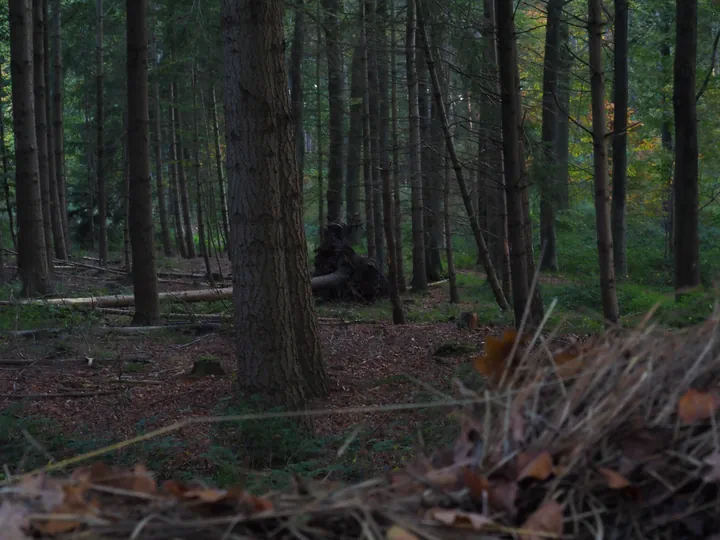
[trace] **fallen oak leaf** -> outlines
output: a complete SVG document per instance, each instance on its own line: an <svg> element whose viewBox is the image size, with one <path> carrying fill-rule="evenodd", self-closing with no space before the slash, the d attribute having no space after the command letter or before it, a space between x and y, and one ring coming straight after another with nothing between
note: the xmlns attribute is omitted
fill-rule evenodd
<svg viewBox="0 0 720 540"><path fill-rule="evenodd" d="M470 527L475 531L479 531L495 523L489 518L480 514L449 509L439 508L433 508L428 511L427 516L432 519L441 523L447 526L458 527Z"/></svg>
<svg viewBox="0 0 720 540"><path fill-rule="evenodd" d="M563 508L560 504L553 500L543 504L534 512L533 512L522 526L523 532L520 536L521 540L539 540L550 537L561 537L563 530Z"/></svg>
<svg viewBox="0 0 720 540"><path fill-rule="evenodd" d="M690 389L679 399L678 406L678 415L684 424L691 424L712 417L720 406L720 396L714 393L706 392L702 392L694 389Z"/></svg>
<svg viewBox="0 0 720 540"><path fill-rule="evenodd" d="M552 457L548 451L543 451L536 455L522 453L517 456L518 469L519 471L517 480L520 481L526 478L533 478L537 480L545 480L551 476L554 470Z"/></svg>

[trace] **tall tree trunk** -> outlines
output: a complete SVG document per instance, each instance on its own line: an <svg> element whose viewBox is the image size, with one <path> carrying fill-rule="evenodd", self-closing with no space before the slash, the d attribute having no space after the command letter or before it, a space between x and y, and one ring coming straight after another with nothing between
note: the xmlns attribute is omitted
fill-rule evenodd
<svg viewBox="0 0 720 540"><path fill-rule="evenodd" d="M147 26L148 0L127 0L127 49L128 137L130 193L130 232L132 247L132 270L135 304L135 313L131 323L135 325L151 325L156 323L159 318L159 307L158 286L154 244L149 141L148 56L148 31Z"/></svg>
<svg viewBox="0 0 720 540"><path fill-rule="evenodd" d="M390 0L391 21L391 102L392 126L392 175L394 202L395 251L394 256L397 262L397 275L398 291L402 293L406 292L407 288L404 266L402 223L402 212L400 194L400 169L399 156L397 80L398 76L396 22L397 12L395 6L395 0Z"/></svg>
<svg viewBox="0 0 720 540"><path fill-rule="evenodd" d="M48 0L43 0L42 6L43 12L43 18L45 22L43 34L43 69L46 93L45 105L46 109L48 166L48 179L50 190L50 200L51 222L55 256L61 260L67 259L67 254L64 235L64 226L62 221L55 160L54 126L53 113L52 90L50 75L50 24Z"/></svg>
<svg viewBox="0 0 720 540"><path fill-rule="evenodd" d="M294 135L296 156L301 176L303 176L305 151L303 119L304 115L304 97L302 77L302 62L304 54L305 38L305 8L303 0L299 0L295 6L295 18L291 50L290 67L290 75L291 109L294 126Z"/></svg>
<svg viewBox="0 0 720 540"><path fill-rule="evenodd" d="M624 279L627 275L627 263L626 240L627 231L626 218L627 164L628 87L628 0L615 0L615 23L614 72L614 131L613 135L612 200L611 215L614 255L614 264L616 279Z"/></svg>
<svg viewBox="0 0 720 540"><path fill-rule="evenodd" d="M393 324L405 324L405 318L402 301L399 295L398 278L398 262L396 256L394 217L394 209L390 158L388 148L390 111L389 94L389 72L386 35L385 29L378 26L376 30L378 82L379 111L379 132L380 164L382 183L383 222L387 249L389 292L390 299L393 307ZM377 4L377 21L387 21L387 0L379 0Z"/></svg>
<svg viewBox="0 0 720 540"><path fill-rule="evenodd" d="M433 96L445 137L446 149L452 162L456 178L469 220L479 254L486 272L488 281L500 308L504 310L509 309L509 305L504 295L491 261L488 249L477 221L474 217L473 203L470 197L470 193L464 178L462 165L457 155L453 137L450 129L436 66L430 46L421 2L416 2L418 29L425 52L425 56L432 85Z"/></svg>
<svg viewBox="0 0 720 540"><path fill-rule="evenodd" d="M606 138L605 87L602 62L602 35L603 29L601 0L588 0L588 21L592 109L593 144L594 148L594 177L596 220L601 294L604 317L607 323L618 323L619 314L614 271L612 237L610 219L610 206L608 184L608 162Z"/></svg>
<svg viewBox="0 0 720 540"><path fill-rule="evenodd" d="M103 35L104 15L103 0L96 0L96 116L95 120L96 126L96 161L95 166L96 178L95 183L97 190L98 220L98 241L99 257L101 266L106 266L108 257L107 226L107 195L105 175L104 152L105 148L104 135L104 94L103 43L104 39Z"/></svg>
<svg viewBox="0 0 720 540"><path fill-rule="evenodd" d="M348 241L353 245L359 243L362 223L360 208L360 173L362 165L363 115L364 96L366 83L366 75L364 71L362 43L354 49L351 67L350 121L349 128L346 179L347 224L349 228Z"/></svg>
<svg viewBox="0 0 720 540"><path fill-rule="evenodd" d="M556 104L558 81L560 28L564 0L549 0L547 6L547 19L544 56L541 141L541 157L537 171L540 182L540 240L542 257L540 263L540 270L558 271L558 266L555 215L556 206L557 176L555 147L559 112Z"/></svg>
<svg viewBox="0 0 720 540"><path fill-rule="evenodd" d="M520 324L526 306L530 300L530 285L528 277L528 261L524 222L526 218L523 207L523 191L527 189L523 176L520 131L522 116L520 108L519 83L517 79L517 47L515 39L514 4L508 0L499 0L497 4L498 61L500 78L502 113L503 148L508 222L508 237L510 249L510 262L513 306L516 326Z"/></svg>
<svg viewBox="0 0 720 540"><path fill-rule="evenodd" d="M445 243L448 273L449 290L450 302L456 304L460 302L459 294L457 286L452 239L452 224L449 210L450 202L450 172L451 168L449 159L445 157L444 191L443 189L443 206L445 230Z"/></svg>
<svg viewBox="0 0 720 540"><path fill-rule="evenodd" d="M95 179L95 167L94 160L95 152L92 144L93 136L93 131L91 119L90 88L90 80L88 79L85 86L85 106L84 110L85 120L85 142L87 166L87 198L86 200L90 242L88 247L91 251L95 249L95 196L96 192Z"/></svg>
<svg viewBox="0 0 720 540"><path fill-rule="evenodd" d="M174 108L175 138L175 155L177 166L177 175L183 221L184 237L187 255L188 258L195 259L196 255L190 210L189 196L184 164L185 160L185 149L182 142L182 120L178 103L179 102L177 82L173 82L171 88L171 98Z"/></svg>
<svg viewBox="0 0 720 540"><path fill-rule="evenodd" d="M367 71L368 77L367 82L369 105L370 137L373 208L373 215L375 239L376 259L380 268L384 270L386 261L383 231L384 224L383 215L382 190L382 182L380 166L380 124L378 66L377 58L378 50L378 34L376 10L377 6L377 0L365 0L368 66Z"/></svg>
<svg viewBox="0 0 720 540"><path fill-rule="evenodd" d="M408 0L407 9L406 60L408 92L409 146L411 193L412 232L413 244L412 250L413 272L411 285L414 290L423 291L427 289L427 280L424 232L423 186L421 166L421 146L420 121L418 103L418 77L416 55L417 25L416 0Z"/></svg>
<svg viewBox="0 0 720 540"><path fill-rule="evenodd" d="M196 184L197 217L199 242L201 254L205 264L207 277L212 287L214 285L212 275L212 271L210 263L203 211L203 195L200 165L200 153L199 130L197 103L197 77L195 63L193 60L191 71L193 114L193 155L194 169Z"/></svg>
<svg viewBox="0 0 720 540"><path fill-rule="evenodd" d="M569 116L570 108L570 97L572 86L571 74L573 57L569 49L569 23L563 19L560 23L559 53L557 95L558 116L557 120L555 146L555 155L557 159L557 177L558 183L556 195L556 199L559 210L568 210L570 205L569 182L569 136L570 120Z"/></svg>
<svg viewBox="0 0 720 540"><path fill-rule="evenodd" d="M316 105L316 116L317 174L318 214L318 225L319 243L323 242L325 226L324 183L323 142L322 122L321 77L322 33L321 14L321 1L317 0L316 25L316 57L315 61Z"/></svg>
<svg viewBox="0 0 720 540"><path fill-rule="evenodd" d="M22 284L22 296L31 296L47 294L49 286L49 272L43 220L37 138L36 134L33 57L33 12L31 0L9 0L9 13L13 122L16 164L15 172L18 231L18 269Z"/></svg>
<svg viewBox="0 0 720 540"><path fill-rule="evenodd" d="M674 70L674 90L673 99L675 122L675 149L674 208L675 225L674 242L675 270L675 287L677 291L700 284L698 209L698 146L696 100L697 20L697 0L677 0L676 5L676 40Z"/></svg>
<svg viewBox="0 0 720 540"><path fill-rule="evenodd" d="M45 22L43 8L43 0L33 0L33 57L35 112L35 123L41 190L44 236L49 270L52 274L54 253L49 170L49 159L47 131L48 127L47 121L46 92L44 69L44 44Z"/></svg>
<svg viewBox="0 0 720 540"><path fill-rule="evenodd" d="M661 145L663 150L661 162L663 176L669 178L667 198L664 204L667 209L666 228L666 245L665 253L666 257L672 257L674 253L675 231L674 175L674 149L672 116L674 111L667 105L670 99L665 91L661 91L660 97L662 118L661 127ZM665 17L661 22L663 37L660 48L661 67L663 78L661 87L664 88L672 82L671 63L671 44L675 38L672 34L672 21L671 17Z"/></svg>
<svg viewBox="0 0 720 540"><path fill-rule="evenodd" d="M173 255L169 228L168 215L166 201L166 192L163 177L162 143L161 128L161 111L159 85L159 72L154 76L154 135L155 157L156 179L156 186L158 209L160 219L161 233L164 255L168 257ZM159 69L159 61L155 66Z"/></svg>
<svg viewBox="0 0 720 540"><path fill-rule="evenodd" d="M54 0L53 19L53 58L54 80L53 105L54 139L54 147L55 163L60 213L63 226L63 234L66 252L69 258L71 250L71 240L69 231L66 177L65 172L64 137L63 106L63 89L64 83L62 57L61 20L62 4L61 0Z"/></svg>
<svg viewBox="0 0 720 540"><path fill-rule="evenodd" d="M124 134L122 138L123 142L123 167L122 171L123 185L123 193L122 191L124 213L123 232L123 255L125 268L128 274L131 274L132 270L131 244L130 229L131 214L130 209L130 179L128 118L127 104L124 112L123 127Z"/></svg>
<svg viewBox="0 0 720 540"><path fill-rule="evenodd" d="M262 393L272 401L286 405L291 411L305 408L305 388L298 360L297 341L304 339L317 339L317 336L296 336L292 318L292 303L301 299L292 298L287 284L286 235L282 204L282 185L292 173L298 174L292 139L291 119L283 55L276 54L283 48L283 10L281 0L224 0L222 4L226 75L225 99L227 152L234 284L235 323L238 379L245 389ZM294 246L299 251L305 246ZM306 285L305 295L310 296Z"/></svg>
<svg viewBox="0 0 720 540"><path fill-rule="evenodd" d="M218 124L215 86L211 85L211 105L213 128L213 132L215 147L216 166L218 179L218 185L220 197L220 202L222 218L222 224L225 243L225 249L229 252L229 229L227 209L225 183L223 175L222 157L220 143L220 137Z"/></svg>
<svg viewBox="0 0 720 540"><path fill-rule="evenodd" d="M171 103L168 109L169 125L169 131L170 135L169 140L170 162L169 167L171 186L171 198L175 229L176 248L182 258L187 258L186 245L184 239L183 225L177 175L177 166L178 160L176 152L177 148L175 143L176 139L174 112L174 107L172 103L173 88L171 83L170 87Z"/></svg>
<svg viewBox="0 0 720 540"><path fill-rule="evenodd" d="M326 12L325 24L326 52L328 71L329 127L327 206L327 223L339 223L342 218L343 168L344 136L344 85L343 62L341 43L340 19L343 9L343 0L323 0L323 6Z"/></svg>
<svg viewBox="0 0 720 540"><path fill-rule="evenodd" d="M8 152L5 143L5 132L4 111L2 99L0 99L0 160L2 163L2 184L9 227L13 248L17 250L17 241L14 222L10 191L9 167ZM0 62L0 98L4 95L3 91L5 83L2 73L2 62Z"/></svg>

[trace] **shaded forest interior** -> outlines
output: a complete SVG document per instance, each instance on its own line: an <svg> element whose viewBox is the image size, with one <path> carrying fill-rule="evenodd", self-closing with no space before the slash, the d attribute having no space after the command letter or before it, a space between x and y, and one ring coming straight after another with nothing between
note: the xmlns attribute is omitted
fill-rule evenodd
<svg viewBox="0 0 720 540"><path fill-rule="evenodd" d="M720 252L720 14L716 0L523 0L293 0L192 1L188 0L9 0L0 12L0 447L13 475L138 435L186 417L324 409L356 412L248 422L238 426L195 425L106 456L109 463L129 465L142 460L162 478L198 478L222 486L243 482L256 492L288 486L295 475L356 481L403 465L406 458L455 440L459 427L441 408L393 415L381 408L448 398L457 393L500 391L476 360L501 353L508 367L515 358L500 336L509 328L547 348L548 357L606 332L651 323L668 334L714 319Z"/></svg>

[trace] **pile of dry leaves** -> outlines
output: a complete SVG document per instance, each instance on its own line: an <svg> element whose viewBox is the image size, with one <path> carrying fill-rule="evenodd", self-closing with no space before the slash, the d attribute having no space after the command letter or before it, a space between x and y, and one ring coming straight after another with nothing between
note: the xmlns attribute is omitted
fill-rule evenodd
<svg viewBox="0 0 720 540"><path fill-rule="evenodd" d="M0 487L0 537L16 540L32 537L105 539L254 538L355 538L409 540L474 536L480 538L713 538L720 529L720 438L715 417L720 405L720 316L698 327L672 335L646 326L629 332L611 331L589 344L552 353L539 334L519 339L510 331L499 339L488 338L485 353L474 364L491 382L481 396L458 384L462 397L476 400L470 408L457 410L463 429L454 445L416 462L403 471L354 485L296 482L293 489L259 498L238 489L220 490L168 481L159 487L148 472L140 466L129 472L98 464L75 471L68 479L39 475L19 478Z"/></svg>

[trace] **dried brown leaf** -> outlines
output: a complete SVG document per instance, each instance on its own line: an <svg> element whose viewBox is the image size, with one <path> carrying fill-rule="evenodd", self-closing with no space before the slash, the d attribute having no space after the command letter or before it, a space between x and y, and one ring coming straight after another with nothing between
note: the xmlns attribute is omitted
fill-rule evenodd
<svg viewBox="0 0 720 540"><path fill-rule="evenodd" d="M85 497L87 487L86 483L76 485L67 485L63 486L65 497L61 504L52 509L52 514L68 514L82 516L95 517L100 504L96 501L92 501L88 502ZM82 521L69 519L51 519L43 521L36 519L33 523L34 528L43 533L51 536L76 530L81 526Z"/></svg>
<svg viewBox="0 0 720 540"><path fill-rule="evenodd" d="M609 468L599 467L598 470L602 475L605 479L607 483L609 488L614 489L623 489L628 488L632 486L631 482L628 480L621 474Z"/></svg>
<svg viewBox="0 0 720 540"><path fill-rule="evenodd" d="M490 484L488 480L483 476L477 474L468 468L467 467L463 469L462 476L465 487L468 488L470 495L475 499L482 499L484 493L489 493Z"/></svg>
<svg viewBox="0 0 720 540"><path fill-rule="evenodd" d="M490 488L488 492L488 501L490 506L493 510L506 512L510 516L515 516L517 512L515 501L517 496L518 488L517 484L513 482L501 480L495 480L490 482Z"/></svg>
<svg viewBox="0 0 720 540"><path fill-rule="evenodd" d="M691 424L712 417L720 406L720 396L714 393L698 391L694 389L690 389L681 397L678 403L678 414L681 420L686 424Z"/></svg>
<svg viewBox="0 0 720 540"><path fill-rule="evenodd" d="M523 532L520 536L521 540L540 540L552 536L561 537L563 530L563 507L555 501L549 501L540 506L526 521L522 526Z"/></svg>
<svg viewBox="0 0 720 540"><path fill-rule="evenodd" d="M545 480L552 475L554 469L552 456L546 450L535 455L524 453L519 454L517 458L518 466L518 481L528 478L533 478L539 480Z"/></svg>
<svg viewBox="0 0 720 540"><path fill-rule="evenodd" d="M449 509L439 508L433 508L428 511L428 517L448 526L457 527L471 527L474 531L479 531L488 526L493 525L493 521L489 518L480 514Z"/></svg>

